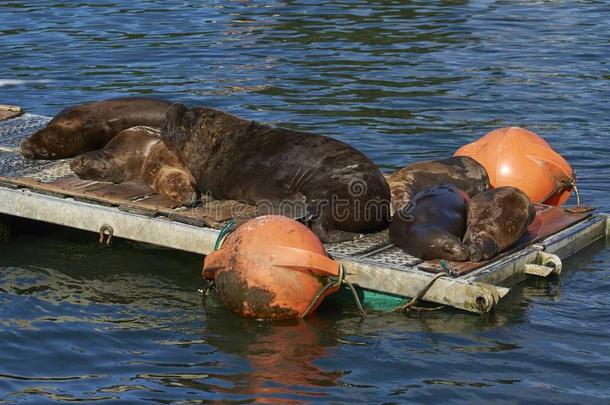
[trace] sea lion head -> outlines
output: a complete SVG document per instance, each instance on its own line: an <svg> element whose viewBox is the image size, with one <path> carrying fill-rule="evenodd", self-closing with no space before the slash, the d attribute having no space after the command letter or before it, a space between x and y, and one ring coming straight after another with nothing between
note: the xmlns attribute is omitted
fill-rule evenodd
<svg viewBox="0 0 610 405"><path fill-rule="evenodd" d="M434 241L434 244L437 250L431 258L443 258L454 261L466 261L469 257L469 251L468 247L461 243L460 239L448 233L437 235Z"/></svg>
<svg viewBox="0 0 610 405"><path fill-rule="evenodd" d="M58 141L60 138L60 128L53 126L48 126L36 132L29 137L21 141L19 146L22 154L24 157L32 159L51 159L56 157Z"/></svg>
<svg viewBox="0 0 610 405"><path fill-rule="evenodd" d="M488 260L492 258L498 251L498 246L491 238L487 237L482 237L468 244L468 254L469 260L475 262L479 262L483 260Z"/></svg>
<svg viewBox="0 0 610 405"><path fill-rule="evenodd" d="M178 170L170 170L162 175L162 184L158 184L164 189L162 194L167 196L173 200L185 206L191 205L196 201L197 195L194 187L195 181L193 177L184 171Z"/></svg>
<svg viewBox="0 0 610 405"><path fill-rule="evenodd" d="M61 118L53 120L44 128L36 132L29 137L21 141L20 146L20 150L24 157L32 159L55 159L68 157L76 155L81 148L82 140L82 126L74 120L68 120Z"/></svg>
<svg viewBox="0 0 610 405"><path fill-rule="evenodd" d="M98 150L78 156L70 162L70 167L73 172L77 174L79 178L89 180L108 181L118 183L122 182L125 176L125 172L122 167L114 163L111 156L101 150Z"/></svg>

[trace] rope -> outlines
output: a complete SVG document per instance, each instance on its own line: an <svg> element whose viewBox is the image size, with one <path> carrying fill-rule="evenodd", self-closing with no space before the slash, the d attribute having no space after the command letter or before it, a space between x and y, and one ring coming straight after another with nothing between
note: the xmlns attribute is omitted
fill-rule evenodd
<svg viewBox="0 0 610 405"><path fill-rule="evenodd" d="M204 306L206 305L207 297L211 291L216 289L216 285L215 280L204 280L205 284L203 288L196 290L201 294L202 304Z"/></svg>
<svg viewBox="0 0 610 405"><path fill-rule="evenodd" d="M232 219L227 221L220 231L215 242L214 247L214 251L220 249L223 243L226 238L236 227L236 220ZM198 290L202 295L202 302L205 306L206 298L210 291L215 290L216 285L214 280L206 280L207 283L203 289Z"/></svg>
<svg viewBox="0 0 610 405"><path fill-rule="evenodd" d="M573 182L572 187L574 189L576 198L577 206L579 206L581 205L580 200L580 195L577 187L575 182Z"/></svg>
<svg viewBox="0 0 610 405"><path fill-rule="evenodd" d="M440 260L440 264L441 268L447 272L450 276L455 277L456 275L454 271L448 264L445 260Z"/></svg>
<svg viewBox="0 0 610 405"><path fill-rule="evenodd" d="M349 282L345 281L345 283L350 289L352 293L355 302L360 313L362 318L366 319L368 316L363 307L359 297L358 296L357 292L353 284Z"/></svg>
<svg viewBox="0 0 610 405"><path fill-rule="evenodd" d="M362 317L365 318L368 316L365 311L358 296L357 292L353 284L345 280L345 276L346 272L344 267L341 263L339 266L339 276L336 280L332 277L326 277L329 281L314 297L308 306L305 311L301 316L302 319L307 316L313 308L317 307L320 301L325 295L328 290L332 288L340 288L343 284L347 285L350 289L354 298L354 300Z"/></svg>
<svg viewBox="0 0 610 405"><path fill-rule="evenodd" d="M565 189L570 188L574 189L576 197L577 202L577 206L580 206L580 197L578 189L576 185L576 180L572 178L570 180L564 181L560 183L548 194L541 200L543 204L552 197L560 191Z"/></svg>
<svg viewBox="0 0 610 405"><path fill-rule="evenodd" d="M446 273L437 273L431 280L424 288L419 291L415 297L401 306L399 306L392 310L392 312L406 312L410 310L427 292L438 279L447 275Z"/></svg>
<svg viewBox="0 0 610 405"><path fill-rule="evenodd" d="M224 241L228 235L232 232L233 232L236 227L237 222L233 219L232 219L228 221L227 221L220 231L214 245L214 251L220 249Z"/></svg>

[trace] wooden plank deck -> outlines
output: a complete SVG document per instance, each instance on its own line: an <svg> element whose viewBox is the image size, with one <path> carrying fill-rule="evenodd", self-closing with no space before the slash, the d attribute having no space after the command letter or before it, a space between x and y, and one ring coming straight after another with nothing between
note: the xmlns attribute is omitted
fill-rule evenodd
<svg viewBox="0 0 610 405"><path fill-rule="evenodd" d="M96 232L103 226L112 227L115 236L202 254L212 251L219 229L237 213L246 217L254 214L253 207L234 201L219 201L207 198L191 207L180 207L165 198L155 194L140 180L117 184L80 180L69 170L69 160L51 161L35 161L24 159L16 149L19 140L46 124L48 117L27 115L0 123L0 213L28 218ZM489 262L479 263L448 263L456 276L440 278L424 296L425 300L476 312L488 312L508 291L508 287L526 277L526 264L538 260L542 252L554 252L564 257L607 235L607 216L588 213L570 213L560 208L540 206L536 218L528 233L511 249ZM356 241L338 243L326 246L329 253L343 262L348 272L347 280L367 290L407 297L413 296L428 284L437 272L444 271L437 260L425 262L409 255L389 243L387 230Z"/></svg>

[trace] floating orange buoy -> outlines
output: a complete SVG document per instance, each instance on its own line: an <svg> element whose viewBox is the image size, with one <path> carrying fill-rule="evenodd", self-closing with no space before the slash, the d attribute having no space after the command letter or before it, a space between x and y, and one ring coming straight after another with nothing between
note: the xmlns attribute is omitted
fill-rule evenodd
<svg viewBox="0 0 610 405"><path fill-rule="evenodd" d="M566 160L555 151L551 147L543 138L533 132L517 127L498 128L488 133L478 140L462 147L453 156L468 156L474 159L486 168L492 187L511 186L518 188L525 192L534 203L543 203L553 205L562 205L569 197L571 191L575 185L575 173Z"/></svg>
<svg viewBox="0 0 610 405"><path fill-rule="evenodd" d="M340 263L329 258L320 240L309 228L297 221L279 215L267 215L250 220L240 226L224 240L221 248L208 255L204 261L203 276L207 279L213 279L223 303L231 310L246 317L277 320L304 317L312 313L326 296L338 290L340 283L330 282L327 277L332 276L339 277L341 272Z"/></svg>

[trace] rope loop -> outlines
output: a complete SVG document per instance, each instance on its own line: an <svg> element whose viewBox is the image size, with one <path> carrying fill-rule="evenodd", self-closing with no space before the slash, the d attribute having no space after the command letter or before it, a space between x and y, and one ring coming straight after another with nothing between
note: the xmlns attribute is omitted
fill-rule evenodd
<svg viewBox="0 0 610 405"><path fill-rule="evenodd" d="M214 245L214 251L215 251L221 248L223 243L226 238L230 234L235 230L237 226L237 221L236 223L235 219L230 219L232 220L227 221L221 229L218 235Z"/></svg>
<svg viewBox="0 0 610 405"><path fill-rule="evenodd" d="M307 316L312 310L318 306L320 302L325 296L328 290L333 288L337 289L344 285L348 286L350 289L355 302L362 318L367 318L367 315L358 296L357 292L353 284L345 280L346 270L343 264L339 264L339 275L337 278L333 277L326 277L327 282L313 298L307 308L301 316L302 319Z"/></svg>

